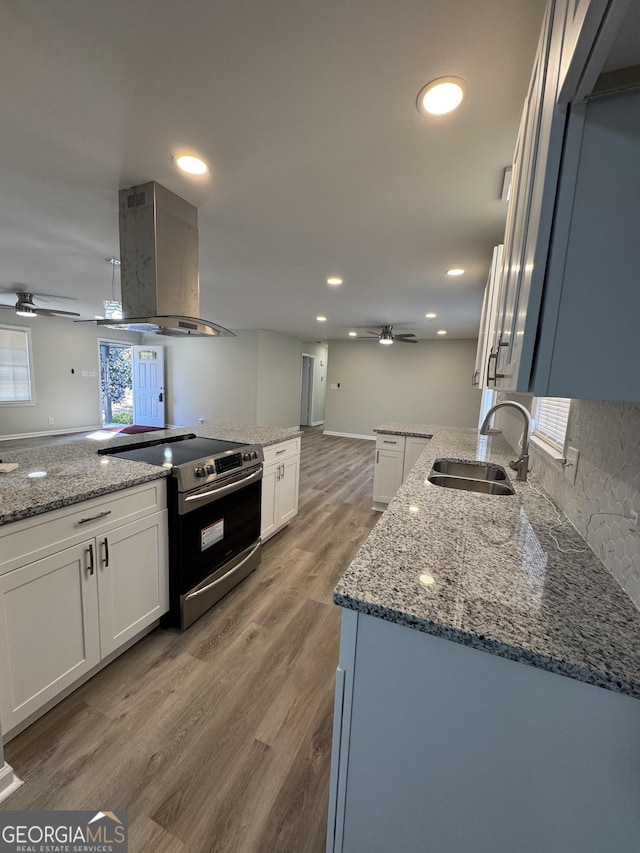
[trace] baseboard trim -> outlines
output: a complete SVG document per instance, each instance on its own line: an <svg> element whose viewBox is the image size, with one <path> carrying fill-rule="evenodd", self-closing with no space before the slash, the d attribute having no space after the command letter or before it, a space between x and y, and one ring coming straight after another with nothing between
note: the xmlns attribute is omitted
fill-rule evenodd
<svg viewBox="0 0 640 853"><path fill-rule="evenodd" d="M72 428L61 429L53 431L46 431L4 435L0 435L0 441L7 440L12 440L30 438L47 437L65 434L82 433L93 431L101 429L99 425L91 425L81 428L76 427Z"/></svg>
<svg viewBox="0 0 640 853"><path fill-rule="evenodd" d="M3 767L0 767L0 803L5 800L21 787L24 783L15 775L11 766L5 762Z"/></svg>
<svg viewBox="0 0 640 853"><path fill-rule="evenodd" d="M326 422L323 420L319 420L317 421L312 421L312 424L311 422L310 426L315 427L323 424Z"/></svg>
<svg viewBox="0 0 640 853"><path fill-rule="evenodd" d="M377 436L373 435L354 434L335 431L324 430L323 433L325 435L348 438L368 440L375 441Z"/></svg>

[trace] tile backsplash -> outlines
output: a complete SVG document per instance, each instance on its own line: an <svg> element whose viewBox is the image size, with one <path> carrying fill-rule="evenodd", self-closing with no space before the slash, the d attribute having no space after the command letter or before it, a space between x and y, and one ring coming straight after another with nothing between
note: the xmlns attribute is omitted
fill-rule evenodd
<svg viewBox="0 0 640 853"><path fill-rule="evenodd" d="M535 447L530 447L531 468L537 480L575 526L589 546L616 578L636 606L640 609L640 523L630 518L635 513L640 518L640 404L583 400L572 400L567 433L569 445L578 449L580 454L574 485L565 479L562 466ZM503 409L498 424L511 445L516 448L522 432L522 419L515 413ZM514 399L529 406L531 398L520 395L502 395L501 399Z"/></svg>

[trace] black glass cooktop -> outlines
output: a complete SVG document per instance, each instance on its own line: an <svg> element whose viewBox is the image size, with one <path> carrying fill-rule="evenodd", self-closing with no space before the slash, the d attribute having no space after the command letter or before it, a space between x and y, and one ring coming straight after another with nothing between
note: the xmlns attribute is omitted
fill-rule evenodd
<svg viewBox="0 0 640 853"><path fill-rule="evenodd" d="M191 436L172 438L122 447L105 448L98 452L105 454L156 465L178 466L213 457L233 452L248 445L242 443Z"/></svg>

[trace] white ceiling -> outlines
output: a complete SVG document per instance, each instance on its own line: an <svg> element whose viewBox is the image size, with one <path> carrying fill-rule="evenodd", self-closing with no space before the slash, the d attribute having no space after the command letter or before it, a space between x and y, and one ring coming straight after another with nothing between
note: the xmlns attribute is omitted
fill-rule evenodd
<svg viewBox="0 0 640 853"><path fill-rule="evenodd" d="M201 315L231 329L263 328L307 339L343 338L349 328L386 322L426 340L445 327L451 337L475 337L492 247L502 236L507 206L500 199L503 169L510 163L545 0L172 0L10 0L0 12L0 289L23 283L24 289L77 298L75 303L38 299L41 307L59 307L93 317L111 293L111 268L103 259L118 254L118 189L154 179L197 206L199 212ZM428 120L415 107L417 92L430 80L443 74L463 77L469 90L461 108L449 116ZM170 157L183 149L201 154L213 167L209 179L186 178L175 170ZM342 289L329 289L324 279L333 272L345 277ZM464 278L448 279L444 270L458 265L467 269ZM431 309L439 314L434 322L423 318ZM325 313L328 323L316 323L316 313Z"/></svg>

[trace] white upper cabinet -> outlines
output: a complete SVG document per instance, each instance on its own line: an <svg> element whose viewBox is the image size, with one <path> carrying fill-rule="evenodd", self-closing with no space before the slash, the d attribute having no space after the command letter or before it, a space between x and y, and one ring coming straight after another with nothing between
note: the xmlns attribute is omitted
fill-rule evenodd
<svg viewBox="0 0 640 853"><path fill-rule="evenodd" d="M551 0L547 7L521 121L513 163L512 184L505 234L501 280L501 296L497 359L495 374L495 387L504 390L528 391L535 343L536 326L541 302L547 256L550 238L564 127L564 115L555 109L566 8L566 0Z"/></svg>
<svg viewBox="0 0 640 853"><path fill-rule="evenodd" d="M516 146L512 190L506 227L500 291L499 328L496 352L495 388L555 397L640 401L640 377L635 367L640 360L640 344L635 325L640 312L640 289L635 284L640 263L638 228L640 169L640 68L628 64L640 60L640 3L629 4L628 0L549 0Z"/></svg>
<svg viewBox="0 0 640 853"><path fill-rule="evenodd" d="M477 353L474 373L472 379L472 386L484 389L491 387L493 380L493 368L497 352L497 342L499 337L498 326L498 312L500 284L500 274L502 263L502 255L503 245L494 247L490 271L485 291L479 332Z"/></svg>

